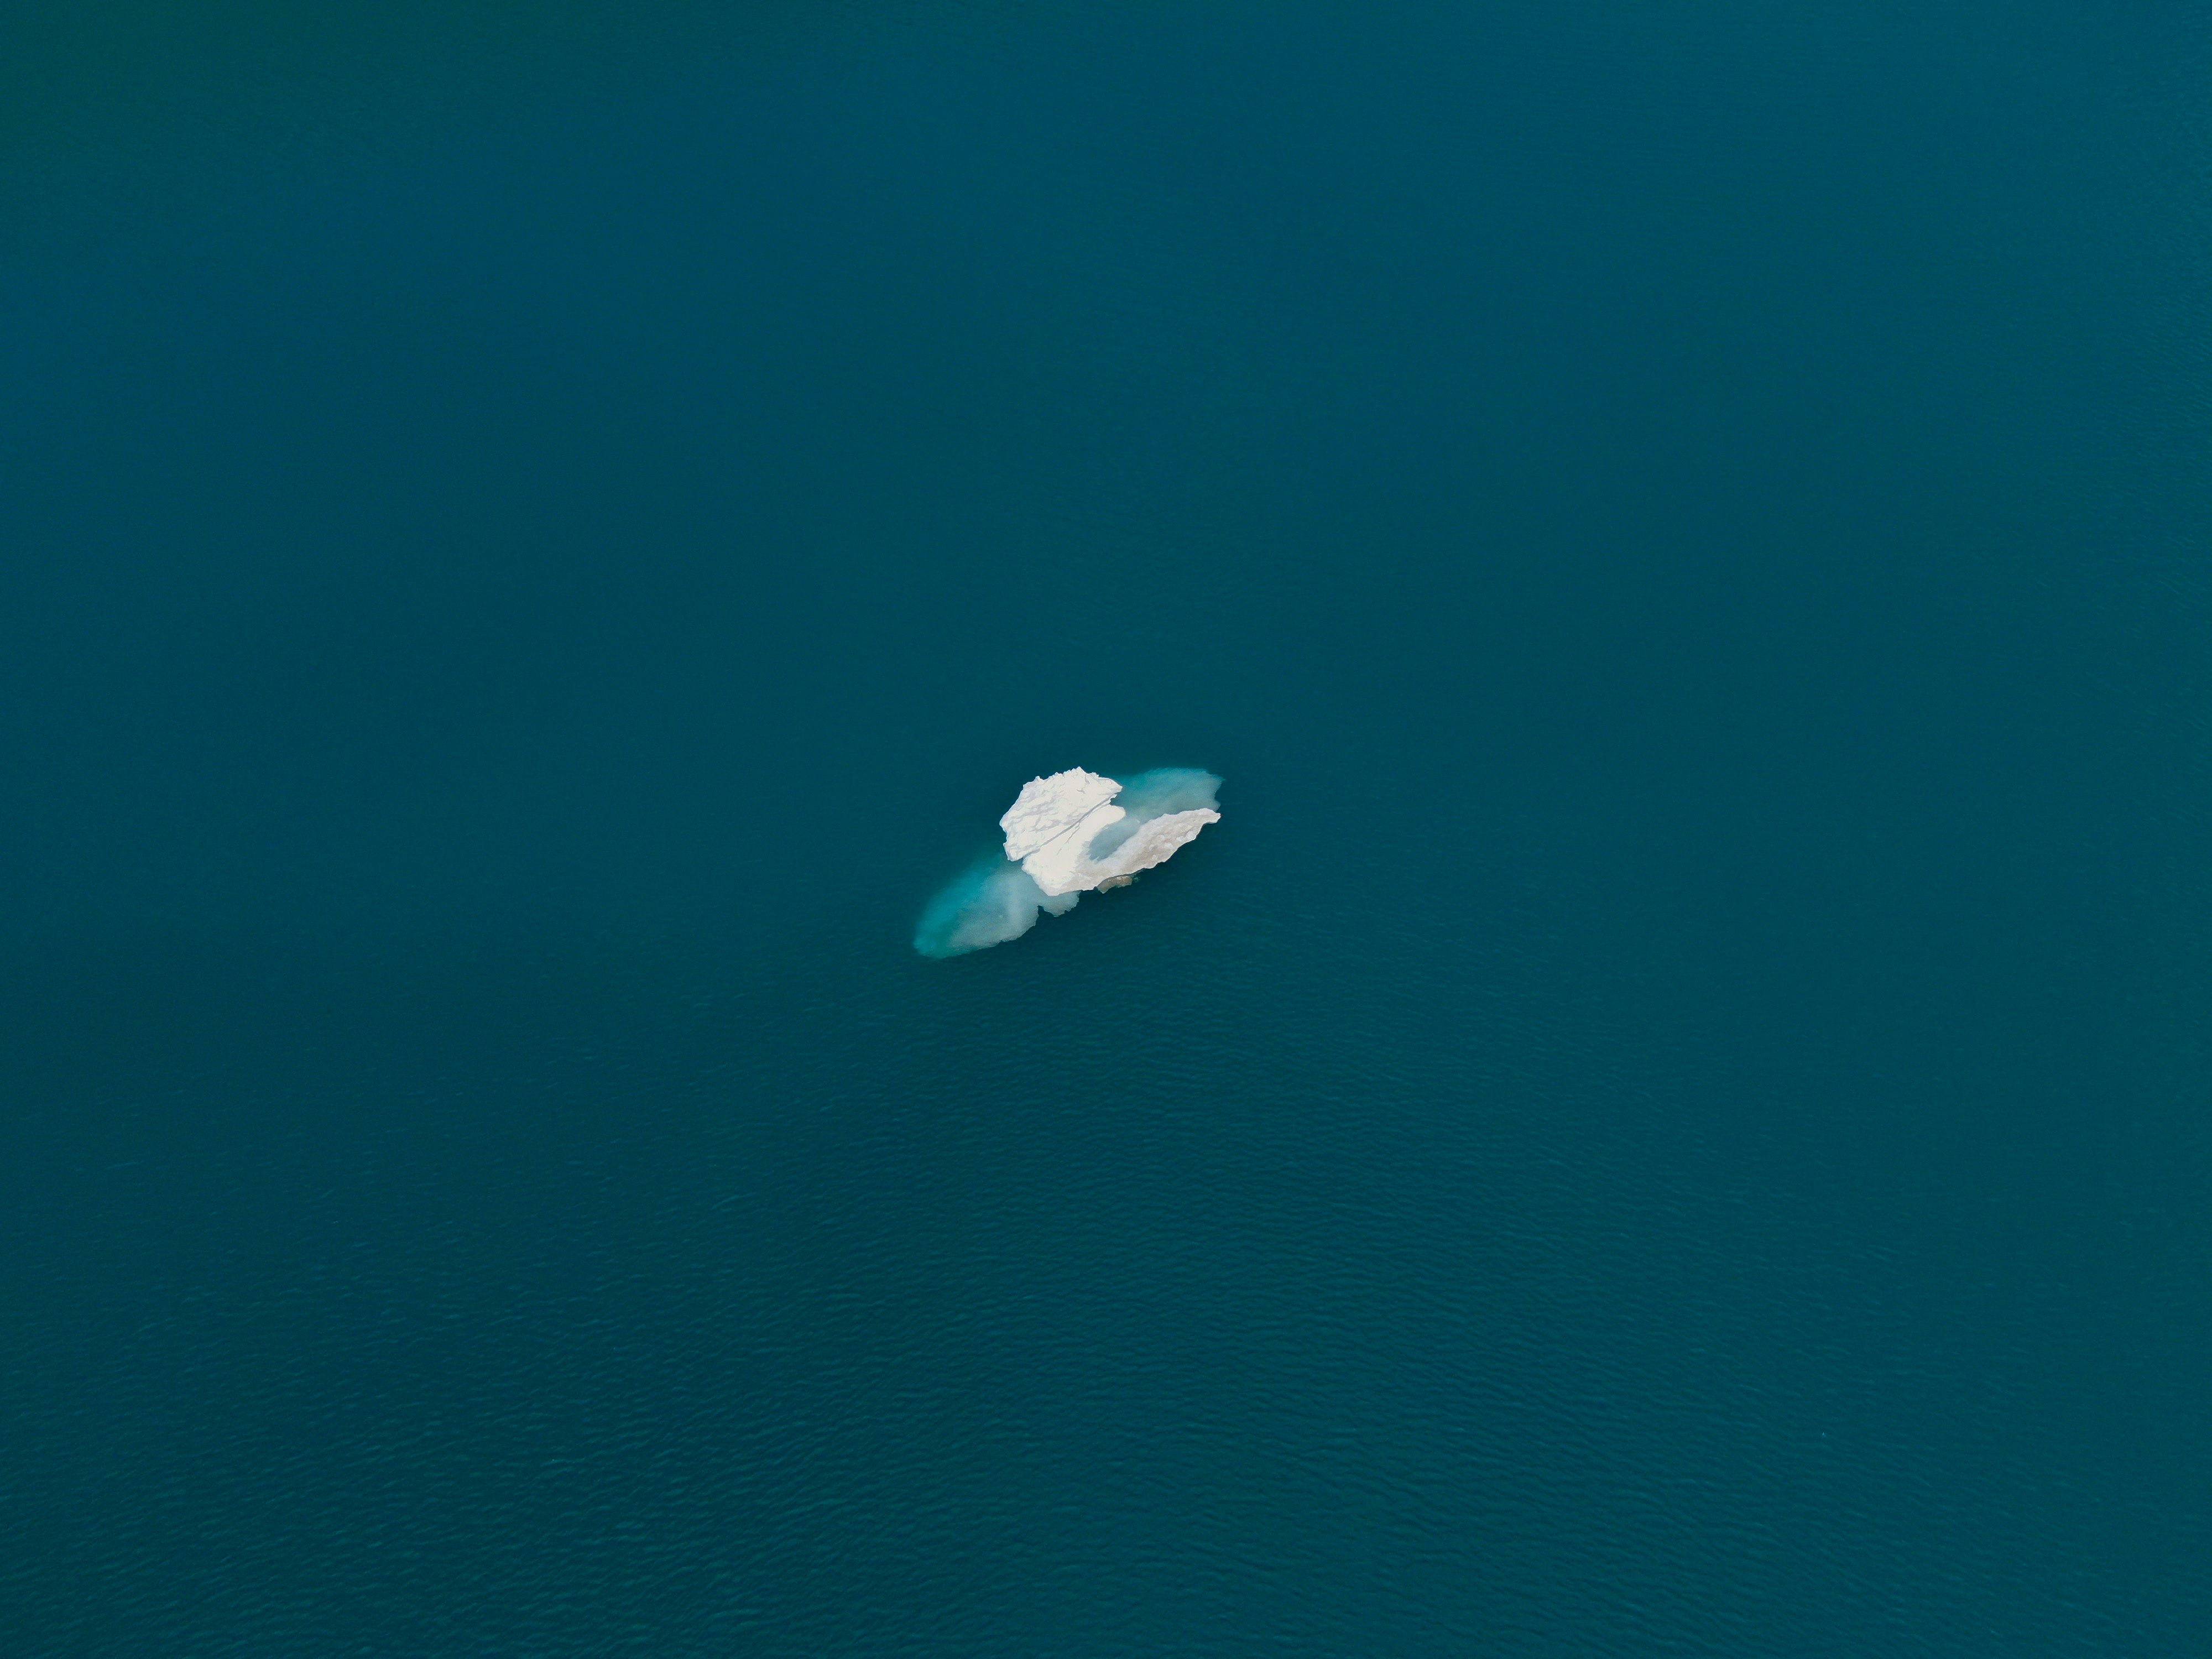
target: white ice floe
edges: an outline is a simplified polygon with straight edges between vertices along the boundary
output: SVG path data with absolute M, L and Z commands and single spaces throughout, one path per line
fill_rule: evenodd
M 1214 802 L 1221 778 L 1195 769 L 1164 769 L 1139 774 L 1127 783 L 1077 769 L 1030 781 L 1000 821 L 1006 836 L 1004 860 L 994 856 L 955 879 L 933 899 L 918 924 L 915 948 L 927 957 L 953 956 L 1003 943 L 1030 930 L 1040 912 L 1060 915 L 1074 907 L 1081 892 L 1128 884 L 1136 873 L 1163 863 L 1220 817 Z
M 1121 884 L 1136 873 L 1162 863 L 1221 817 L 1210 805 L 1134 817 L 1129 830 L 1115 836 L 1113 828 L 1133 818 L 1131 811 L 1113 803 L 1124 791 L 1120 781 L 1076 769 L 1030 781 L 1001 819 L 1007 860 L 1019 864 L 1048 897 Z M 1183 775 L 1207 780 L 1201 792 L 1209 803 L 1219 781 L 1205 773 Z

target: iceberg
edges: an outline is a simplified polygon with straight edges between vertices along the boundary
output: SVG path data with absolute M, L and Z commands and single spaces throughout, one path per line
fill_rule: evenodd
M 1221 778 L 1196 769 L 1161 769 L 1140 774 L 1127 784 L 1079 768 L 1030 780 L 1000 819 L 1005 855 L 985 860 L 942 890 L 924 910 L 914 945 L 926 957 L 948 957 L 1003 943 L 1029 931 L 1040 911 L 1058 915 L 1073 908 L 1082 892 L 1127 886 L 1139 873 L 1164 862 L 1221 816 L 1214 803 Z
M 1185 786 L 1194 796 L 1201 792 L 1206 804 L 1182 811 L 1156 809 L 1141 817 L 1114 801 L 1125 787 L 1115 780 L 1078 769 L 1030 781 L 1000 821 L 1006 836 L 1006 857 L 1025 870 L 1044 894 L 1050 897 L 1127 884 L 1138 872 L 1159 865 L 1221 816 L 1210 804 L 1219 780 L 1204 773 L 1176 772 L 1178 780 L 1205 779 L 1205 787 Z M 1139 781 L 1158 795 L 1159 774 L 1146 774 Z M 1115 835 L 1116 825 L 1130 826 Z

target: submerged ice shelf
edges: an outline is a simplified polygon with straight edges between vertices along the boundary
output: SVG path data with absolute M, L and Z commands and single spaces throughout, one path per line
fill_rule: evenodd
M 1220 817 L 1214 800 L 1222 779 L 1194 769 L 1161 769 L 1140 774 L 1127 784 L 1079 768 L 1030 780 L 1000 821 L 1005 835 L 1004 857 L 988 860 L 945 887 L 925 910 L 914 943 L 927 957 L 951 956 L 1002 943 L 1030 930 L 1040 910 L 1058 915 L 1073 908 L 1082 892 L 1127 885 L 1138 873 L 1164 862 Z

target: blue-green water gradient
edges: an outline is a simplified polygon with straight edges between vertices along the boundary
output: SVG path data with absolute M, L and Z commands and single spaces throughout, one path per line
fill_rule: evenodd
M 2207 1014 L 2206 31 L 2181 5 L 1292 4 L 797 9 L 356 18 L 217 10 L 191 52 L 59 29 L 24 48 L 0 257 L 0 1650 L 12 1656 L 981 1655 L 2190 1656 L 2212 1644 L 2212 1146 Z M 995 951 L 923 961 L 915 919 L 1033 774 L 1166 765 L 1221 774 L 1224 819 L 1164 868 Z

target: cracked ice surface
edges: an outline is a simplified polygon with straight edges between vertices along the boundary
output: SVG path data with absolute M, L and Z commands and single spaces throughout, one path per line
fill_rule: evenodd
M 1210 806 L 1139 817 L 1132 830 L 1118 836 L 1102 835 L 1131 816 L 1113 800 L 1124 788 L 1116 780 L 1075 769 L 1030 781 L 1001 819 L 1007 859 L 1019 863 L 1047 897 L 1086 891 L 1162 863 L 1221 816 Z
M 1039 914 L 1065 915 L 1086 890 L 1116 884 L 1164 861 L 1220 817 L 1214 802 L 1222 778 L 1198 769 L 1168 768 L 1145 771 L 1126 783 L 1078 769 L 1030 781 L 1000 822 L 1005 835 L 1005 858 L 993 854 L 952 879 L 932 898 L 917 921 L 913 947 L 924 957 L 941 958 L 985 949 L 1019 937 L 1034 926 Z

